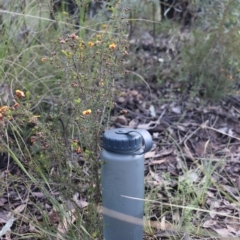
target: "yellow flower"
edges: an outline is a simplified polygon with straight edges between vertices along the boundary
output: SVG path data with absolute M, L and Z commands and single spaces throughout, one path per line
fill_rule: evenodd
M 81 113 L 84 115 L 90 115 L 92 111 L 90 110 L 92 109 L 88 109 L 84 111 Z
M 47 59 L 48 58 L 45 57 L 41 58 L 41 62 L 44 63 Z
M 101 34 L 97 34 L 96 37 L 96 38 L 100 40 L 102 37 L 102 35 Z
M 104 30 L 106 30 L 108 27 L 108 25 L 106 24 L 104 24 L 100 27 Z
M 88 45 L 91 47 L 95 45 L 95 43 L 90 41 L 89 43 L 88 41 Z
M 76 150 L 76 151 L 79 155 L 82 151 L 80 147 L 79 146 Z
M 117 45 L 114 43 L 113 43 L 109 45 L 109 49 L 114 50 L 115 49 Z
M 25 95 L 23 91 L 17 90 L 16 91 L 16 96 L 20 98 L 26 97 L 25 96 Z
M 7 106 L 2 106 L 0 109 L 0 113 L 4 113 L 8 108 Z

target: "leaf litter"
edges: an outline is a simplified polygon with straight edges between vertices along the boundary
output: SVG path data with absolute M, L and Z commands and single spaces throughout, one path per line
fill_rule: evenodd
M 165 102 L 160 105 L 158 99 L 163 98 L 159 88 L 153 94 L 153 101 L 148 105 L 148 92 L 143 90 L 144 86 L 134 86 L 135 92 L 139 91 L 143 97 L 140 101 L 136 98 L 130 102 L 128 98 L 120 102 L 116 101 L 117 105 L 115 112 L 121 111 L 122 106 L 129 111 L 123 115 L 128 124 L 123 125 L 118 121 L 113 121 L 114 127 L 132 127 L 132 122 L 135 121 L 135 128 L 143 128 L 148 130 L 153 136 L 154 144 L 153 150 L 145 154 L 146 197 L 153 192 L 157 190 L 161 202 L 173 203 L 174 210 L 166 209 L 162 211 L 157 211 L 160 205 L 152 204 L 150 219 L 156 219 L 151 221 L 152 227 L 158 229 L 154 234 L 156 237 L 161 235 L 161 239 L 169 239 L 169 234 L 164 228 L 161 223 L 161 219 L 166 219 L 168 223 L 172 223 L 170 227 L 177 237 L 177 231 L 181 235 L 181 229 L 185 227 L 192 239 L 201 239 L 208 236 L 214 239 L 239 238 L 240 218 L 239 192 L 240 180 L 239 174 L 240 170 L 239 152 L 240 146 L 239 117 L 238 110 L 240 106 L 236 104 L 236 95 L 233 102 L 231 97 L 215 104 L 206 103 L 206 105 L 198 106 L 198 100 L 189 102 L 180 96 L 176 96 L 175 103 L 181 102 L 181 112 L 179 107 L 173 108 L 174 104 L 166 100 Z M 190 219 L 190 222 L 184 219 L 180 228 L 175 227 L 176 219 L 182 219 L 184 214 L 182 210 L 177 210 L 174 206 L 175 201 L 183 205 L 191 204 L 197 197 L 197 207 L 195 211 L 190 211 L 197 216 Z M 188 193 L 189 190 L 181 189 L 184 185 L 197 193 Z M 177 195 L 181 194 L 188 199 L 184 203 Z M 122 90 L 129 96 L 132 92 L 131 88 Z M 153 105 L 156 112 L 156 118 L 152 113 Z M 174 179 L 176 183 L 167 184 Z M 152 239 L 146 233 L 146 239 Z M 231 111 L 227 111 L 226 106 L 227 105 Z M 134 107 L 131 102 L 135 102 Z M 185 190 L 185 194 L 180 192 Z M 208 213 L 202 210 L 208 210 Z M 187 107 L 191 104 L 191 108 Z
M 240 177 L 240 133 L 239 129 L 240 125 L 239 119 L 240 95 L 229 96 L 215 103 L 207 102 L 200 102 L 199 97 L 190 97 L 190 93 L 184 96 L 178 92 L 178 85 L 168 81 L 161 87 L 156 87 L 153 74 L 140 72 L 150 86 L 152 93 L 148 90 L 144 83 L 120 88 L 121 96 L 116 98 L 116 107 L 113 111 L 113 115 L 125 121 L 120 121 L 113 117 L 113 127 L 144 128 L 152 134 L 154 145 L 153 150 L 145 154 L 145 176 L 146 203 L 148 207 L 147 217 L 153 229 L 145 232 L 145 239 L 168 239 L 172 237 L 178 239 L 202 239 L 206 237 L 210 239 L 231 239 L 240 237 L 240 206 L 239 201 Z M 146 51 L 146 45 L 139 40 L 138 47 L 142 47 L 141 58 L 151 58 L 142 62 L 154 66 L 155 56 L 145 55 L 142 52 Z M 156 54 L 156 43 L 150 41 L 152 50 Z M 147 203 L 151 199 L 157 200 L 161 203 Z M 168 228 L 164 227 L 163 222 L 168 222 Z M 121 109 L 127 109 L 126 113 L 121 113 Z M 184 205 L 187 209 L 180 209 Z M 165 203 L 171 204 L 166 207 Z M 194 206 L 195 210 L 190 209 Z M 188 232 L 188 238 L 185 237 Z

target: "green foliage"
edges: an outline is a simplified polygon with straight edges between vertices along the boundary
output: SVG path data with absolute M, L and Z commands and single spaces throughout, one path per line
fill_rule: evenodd
M 213 5 L 207 3 L 201 2 L 202 19 L 199 15 L 197 24 L 198 24 L 193 32 L 193 40 L 189 44 L 185 45 L 181 55 L 182 62 L 181 67 L 183 79 L 189 84 L 195 95 L 199 95 L 207 99 L 219 99 L 224 97 L 227 95 L 236 93 L 236 85 L 239 74 L 240 68 L 238 59 L 240 54 L 239 27 L 238 23 L 240 15 L 239 10 L 239 3 L 236 1 L 215 1 Z
M 19 14 L 8 8 L 9 14 L 4 17 L 3 27 L 8 26 L 4 31 L 4 41 L 0 42 L 1 81 L 0 86 L 0 117 L 1 151 L 8 152 L 15 162 L 23 171 L 28 179 L 34 183 L 38 182 L 39 188 L 47 197 L 54 207 L 62 222 L 66 220 L 68 212 L 66 205 L 62 206 L 59 202 L 73 202 L 73 195 L 77 193 L 82 197 L 84 196 L 88 205 L 86 212 L 78 214 L 76 221 L 79 225 L 75 226 L 68 216 L 69 226 L 64 235 L 64 239 L 87 239 L 102 234 L 101 215 L 97 212 L 97 204 L 101 203 L 99 155 L 100 151 L 100 138 L 104 130 L 108 127 L 110 112 L 113 107 L 113 96 L 115 92 L 115 80 L 123 77 L 124 73 L 122 60 L 127 53 L 126 22 L 123 18 L 127 14 L 121 4 L 112 6 L 112 20 L 104 23 L 100 22 L 96 25 L 90 25 L 94 22 L 83 18 L 80 19 L 81 25 L 79 31 L 75 29 L 69 15 L 62 12 L 56 13 L 57 29 L 50 17 L 49 4 L 45 2 L 34 5 L 35 0 L 31 0 Z M 50 224 L 49 214 L 44 210 L 44 206 L 37 206 L 44 217 L 43 223 L 35 222 L 36 228 L 40 230 L 45 237 L 58 235 L 57 226 Z M 57 201 L 48 193 L 53 187 L 59 191 L 61 200 Z M 30 33 L 20 37 L 16 25 L 21 29 L 22 23 Z M 21 20 L 12 25 L 10 18 L 11 13 L 16 14 L 16 20 Z M 85 1 L 81 6 L 87 6 L 90 1 Z M 15 90 L 20 90 L 21 95 Z M 48 12 L 48 17 L 44 16 Z

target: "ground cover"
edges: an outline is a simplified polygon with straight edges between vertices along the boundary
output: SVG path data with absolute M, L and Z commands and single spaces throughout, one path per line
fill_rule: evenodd
M 0 49 L 1 56 L 0 161 L 0 233 L 2 239 L 103 239 L 102 232 L 100 170 L 99 156 L 101 136 L 104 130 L 114 127 L 126 127 L 147 129 L 153 137 L 154 145 L 151 151 L 145 155 L 145 204 L 144 239 L 236 239 L 240 236 L 239 219 L 239 191 L 240 187 L 239 166 L 240 137 L 239 126 L 240 109 L 238 89 L 238 64 L 236 60 L 238 45 L 235 22 L 237 18 L 233 11 L 234 3 L 222 2 L 212 12 L 218 9 L 222 22 L 209 29 L 212 14 L 204 16 L 205 22 L 199 21 L 199 28 L 174 22 L 147 21 L 143 14 L 148 14 L 152 6 L 139 13 L 134 11 L 130 17 L 128 7 L 120 8 L 121 14 L 113 11 L 113 18 L 106 24 L 105 20 L 99 23 L 98 19 L 88 19 L 83 27 L 77 31 L 68 13 L 57 13 L 56 18 L 58 22 L 57 29 L 54 20 L 49 18 L 50 4 L 43 2 L 36 6 L 33 1 L 29 1 L 25 13 L 18 12 L 14 9 L 3 18 L 2 27 L 8 25 L 9 31 L 3 28 L 4 34 Z M 15 23 L 22 31 L 18 32 L 8 17 L 15 11 L 19 17 Z M 211 12 L 210 6 L 204 6 L 207 10 Z M 233 12 L 234 18 L 227 11 Z

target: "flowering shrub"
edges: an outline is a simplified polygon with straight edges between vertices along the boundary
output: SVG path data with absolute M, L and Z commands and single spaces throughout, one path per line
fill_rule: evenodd
M 127 26 L 124 16 L 124 12 L 118 10 L 113 13 L 113 21 L 102 26 L 100 30 L 92 29 L 85 31 L 81 29 L 78 33 L 68 29 L 69 32 L 48 37 L 50 42 L 45 43 L 41 55 L 32 49 L 31 54 L 19 55 L 22 62 L 16 64 L 20 69 L 14 80 L 14 86 L 4 99 L 13 91 L 15 100 L 10 103 L 0 105 L 0 134 L 5 137 L 0 139 L 0 148 L 15 154 L 15 158 L 37 179 L 40 185 L 44 182 L 49 188 L 53 183 L 62 195 L 64 201 L 72 197 L 76 191 L 82 196 L 87 196 L 90 203 L 97 203 L 101 202 L 100 179 L 99 173 L 100 169 L 99 157 L 100 147 L 100 138 L 104 130 L 108 127 L 111 109 L 114 107 L 113 96 L 116 90 L 115 81 L 123 77 L 125 73 L 123 64 L 128 48 L 126 38 L 124 34 Z M 22 63 L 33 56 L 34 60 L 28 64 L 35 66 L 30 70 Z M 95 231 L 94 221 L 99 221 L 99 218 L 92 218 L 90 226 L 87 230 L 91 232 Z M 92 212 L 96 215 L 96 209 Z M 23 53 L 28 52 L 24 49 Z

